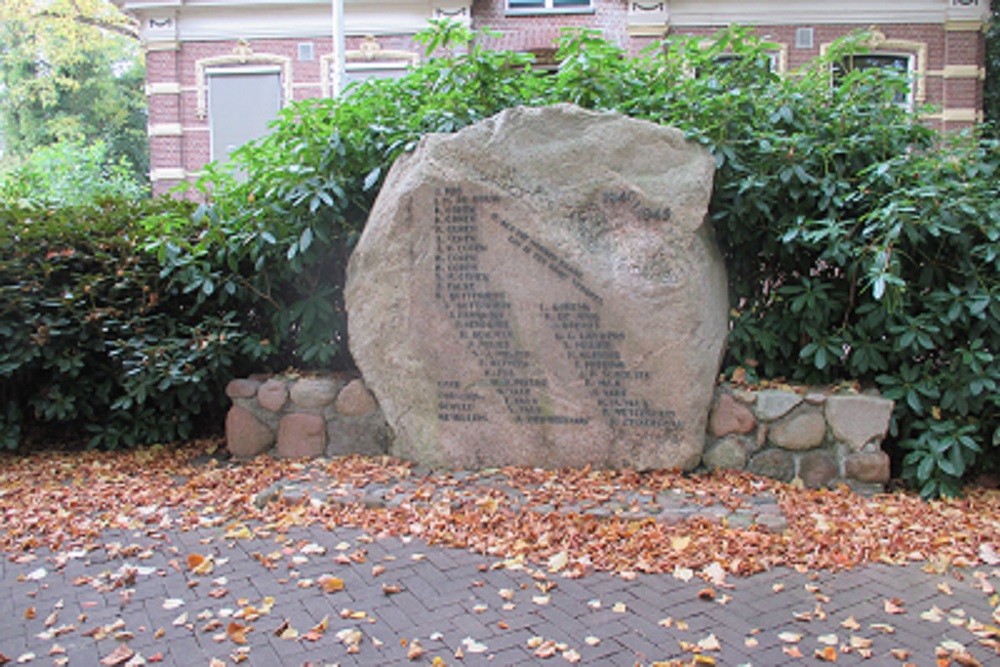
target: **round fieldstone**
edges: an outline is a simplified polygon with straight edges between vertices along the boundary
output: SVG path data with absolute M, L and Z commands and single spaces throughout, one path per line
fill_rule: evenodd
M 791 482 L 795 475 L 795 465 L 793 455 L 788 451 L 777 449 L 771 449 L 759 453 L 752 458 L 747 466 L 747 470 L 752 473 L 784 482 Z
M 756 416 L 763 421 L 773 421 L 786 415 L 803 402 L 803 397 L 796 393 L 779 390 L 765 390 L 758 393 L 755 408 Z
M 337 413 L 347 416 L 363 416 L 372 412 L 378 407 L 374 396 L 368 389 L 362 379 L 354 379 L 341 390 L 336 399 L 335 406 Z
M 309 378 L 301 379 L 291 384 L 289 393 L 292 401 L 296 406 L 307 409 L 318 409 L 330 404 L 335 400 L 340 385 L 334 378 Z
M 322 416 L 304 413 L 293 413 L 283 416 L 279 425 L 277 440 L 277 452 L 280 457 L 287 458 L 295 458 L 316 457 L 324 455 L 326 440 L 326 423 Z
M 270 428 L 255 417 L 250 411 L 238 406 L 232 406 L 229 411 L 226 420 L 226 433 L 227 447 L 233 456 L 240 458 L 252 458 L 270 449 L 275 441 L 275 434 Z
M 846 476 L 857 481 L 884 484 L 890 480 L 890 458 L 885 452 L 879 451 L 877 452 L 867 452 L 852 454 L 845 459 L 845 472 Z
M 257 400 L 261 407 L 272 412 L 278 412 L 282 409 L 286 402 L 288 397 L 288 392 L 284 382 L 277 380 L 271 379 L 262 384 L 258 390 L 257 395 Z
M 855 451 L 861 451 L 870 441 L 881 441 L 887 433 L 894 405 L 893 401 L 881 397 L 862 395 L 831 396 L 825 405 L 826 417 L 830 424 L 833 435 L 839 441 L 847 443 Z
M 730 435 L 720 440 L 708 448 L 703 456 L 703 465 L 710 470 L 723 469 L 743 469 L 747 462 L 747 447 L 745 443 L 745 438 L 735 435 Z
M 816 489 L 827 487 L 839 475 L 839 465 L 828 452 L 816 451 L 803 455 L 799 467 L 799 476 L 807 488 Z
M 732 434 L 746 434 L 753 430 L 756 424 L 753 414 L 747 407 L 736 400 L 729 393 L 721 393 L 709 419 L 709 431 L 715 437 L 720 438 Z
M 252 398 L 256 395 L 258 390 L 262 383 L 258 381 L 250 379 L 235 379 L 228 383 L 226 390 L 226 395 L 230 398 Z
M 774 445 L 786 449 L 799 451 L 816 448 L 823 443 L 826 433 L 826 421 L 821 413 L 814 411 L 799 411 L 779 421 L 772 424 L 769 430 L 769 441 Z

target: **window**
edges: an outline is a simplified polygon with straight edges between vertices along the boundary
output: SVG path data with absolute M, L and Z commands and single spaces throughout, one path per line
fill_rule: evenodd
M 507 0 L 507 14 L 526 14 L 551 12 L 556 13 L 580 13 L 593 11 L 592 0 Z
M 909 54 L 871 53 L 849 56 L 834 66 L 834 80 L 836 84 L 847 72 L 873 70 L 894 71 L 912 78 L 912 58 Z M 894 96 L 893 101 L 896 105 L 906 106 L 912 106 L 913 100 L 913 88 L 911 84 L 906 90 L 898 90 Z
M 206 71 L 208 82 L 208 111 L 211 142 L 211 160 L 225 161 L 236 148 L 267 133 L 269 123 L 276 118 L 282 102 L 281 73 L 279 68 L 252 68 L 234 67 L 230 68 L 213 68 Z

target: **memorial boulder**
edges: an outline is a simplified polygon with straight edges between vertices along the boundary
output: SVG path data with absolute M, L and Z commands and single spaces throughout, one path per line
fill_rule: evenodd
M 561 106 L 512 109 L 451 135 L 429 135 L 393 165 L 349 265 L 346 293 L 351 351 L 394 434 L 391 453 L 435 467 L 469 468 L 516 465 L 548 467 L 578 466 L 691 469 L 700 462 L 708 417 L 727 330 L 727 289 L 724 267 L 706 216 L 715 165 L 706 148 L 687 141 L 677 130 L 618 115 Z

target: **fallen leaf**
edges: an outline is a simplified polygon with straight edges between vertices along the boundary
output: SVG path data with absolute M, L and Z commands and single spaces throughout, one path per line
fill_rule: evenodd
M 814 654 L 817 659 L 827 662 L 837 662 L 838 656 L 836 649 L 832 646 L 825 646 L 824 648 L 816 650 Z
M 253 627 L 235 623 L 237 622 L 230 622 L 227 627 L 226 634 L 230 640 L 239 645 L 244 645 L 248 643 L 246 636 L 246 633 L 250 631 Z
M 567 551 L 561 551 L 549 558 L 547 568 L 549 573 L 556 573 L 562 570 L 569 562 L 569 557 Z
M 797 643 L 802 640 L 803 635 L 799 633 L 785 632 L 778 633 L 778 637 L 782 642 L 792 644 Z
M 414 639 L 409 644 L 406 656 L 408 660 L 415 660 L 423 656 L 424 650 L 418 639 Z
M 691 542 L 691 536 L 687 535 L 681 536 L 671 536 L 670 541 L 671 548 L 673 551 L 680 552 L 686 550 Z
M 697 644 L 698 648 L 703 651 L 721 651 L 722 647 L 720 642 L 714 634 L 711 634 L 706 637 L 698 641 Z
M 847 629 L 855 631 L 860 629 L 861 625 L 857 622 L 853 615 L 852 615 L 840 623 L 841 626 Z
M 785 654 L 791 657 L 795 658 L 799 658 L 804 657 L 800 649 L 796 646 L 785 646 L 781 648 Z
M 978 550 L 978 556 L 985 564 L 992 565 L 1000 565 L 1000 556 L 993 545 L 988 543 L 980 543 Z
M 134 656 L 136 653 L 125 644 L 121 644 L 110 654 L 100 660 L 100 663 L 109 667 L 116 667 L 123 664 Z
M 324 575 L 319 578 L 320 585 L 323 591 L 330 594 L 344 590 L 345 585 L 343 580 L 339 578 L 327 575 Z
M 697 597 L 702 600 L 711 601 L 715 599 L 716 595 L 714 589 L 710 588 L 704 588 L 697 592 Z
M 579 662 L 582 658 L 580 653 L 574 649 L 568 649 L 563 651 L 561 655 L 566 661 L 574 664 Z
M 897 598 L 892 599 L 885 599 L 883 602 L 884 611 L 889 614 L 904 614 L 905 610 L 902 605 L 905 603 Z
M 911 654 L 910 650 L 895 648 L 890 650 L 890 654 L 896 659 L 900 661 L 908 660 Z
M 941 622 L 944 618 L 944 612 L 934 604 L 931 609 L 920 614 L 921 619 L 932 622 Z

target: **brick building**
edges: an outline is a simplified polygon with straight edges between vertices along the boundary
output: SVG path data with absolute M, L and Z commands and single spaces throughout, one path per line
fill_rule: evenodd
M 984 68 L 984 28 L 989 16 L 989 0 L 848 0 L 836 3 L 820 0 L 343 0 L 345 82 L 372 76 L 399 76 L 423 54 L 412 35 L 426 27 L 428 19 L 449 17 L 475 28 L 492 27 L 504 33 L 490 47 L 549 54 L 561 27 L 576 26 L 600 29 L 606 37 L 634 53 L 670 33 L 708 36 L 731 22 L 757 26 L 759 33 L 780 46 L 773 56 L 778 71 L 791 71 L 821 53 L 834 39 L 861 28 L 873 28 L 875 37 L 866 61 L 869 65 L 907 68 L 916 80 L 909 102 L 933 104 L 937 110 L 928 120 L 947 130 L 981 121 Z M 208 160 L 224 158 L 232 148 L 262 133 L 279 108 L 291 101 L 335 94 L 334 58 L 335 6 L 330 0 L 115 0 L 124 10 L 138 18 L 146 51 L 152 181 L 157 194 L 197 174 Z

